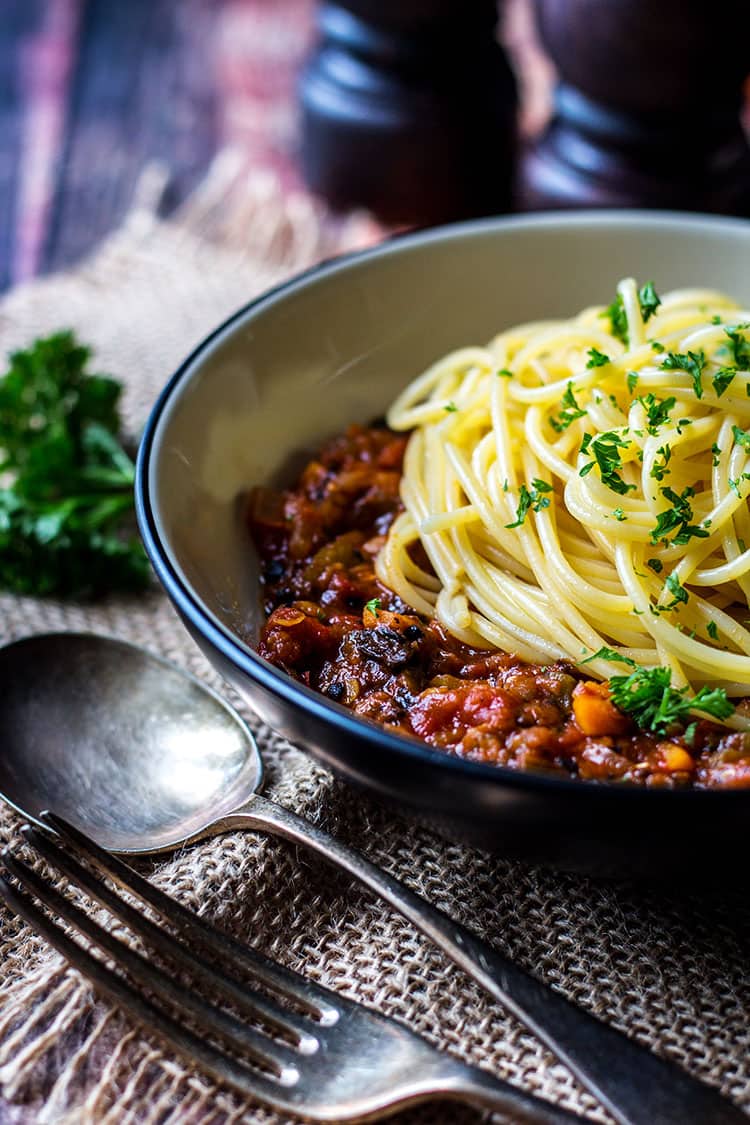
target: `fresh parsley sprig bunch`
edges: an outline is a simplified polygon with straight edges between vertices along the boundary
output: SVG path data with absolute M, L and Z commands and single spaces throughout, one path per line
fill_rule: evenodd
M 720 721 L 729 718 L 735 710 L 724 689 L 704 686 L 692 697 L 686 690 L 671 687 L 671 671 L 665 667 L 644 668 L 637 665 L 635 661 L 608 647 L 603 647 L 581 663 L 586 663 L 602 658 L 626 664 L 633 670 L 628 674 L 613 676 L 608 681 L 612 702 L 623 712 L 629 715 L 641 730 L 658 734 L 667 734 L 677 727 L 690 724 L 685 734 L 689 742 L 694 731 L 693 712 L 697 711 Z
M 148 582 L 148 563 L 132 524 L 134 464 L 119 439 L 120 421 L 118 406 L 122 386 L 113 379 L 86 371 L 91 352 L 67 330 L 36 341 L 30 348 L 11 354 L 8 368 L 0 383 L 0 586 L 18 594 L 94 597 L 110 591 L 142 589 Z

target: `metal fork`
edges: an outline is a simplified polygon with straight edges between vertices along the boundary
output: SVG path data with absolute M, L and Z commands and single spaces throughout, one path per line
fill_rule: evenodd
M 381 1119 L 407 1105 L 444 1097 L 506 1113 L 513 1121 L 552 1125 L 584 1120 L 443 1053 L 400 1024 L 316 984 L 221 933 L 169 897 L 59 817 L 42 814 L 50 832 L 25 826 L 24 838 L 53 866 L 164 959 L 227 1000 L 234 1010 L 210 1002 L 194 987 L 154 964 L 109 932 L 7 849 L 1 859 L 12 881 L 0 875 L 0 896 L 108 998 L 217 1079 L 270 1107 L 317 1121 L 360 1121 Z M 173 931 L 160 926 L 126 901 L 103 879 L 101 873 L 152 909 Z M 55 922 L 47 911 L 63 920 L 106 956 L 94 956 Z M 262 988 L 244 982 L 242 974 L 250 974 Z

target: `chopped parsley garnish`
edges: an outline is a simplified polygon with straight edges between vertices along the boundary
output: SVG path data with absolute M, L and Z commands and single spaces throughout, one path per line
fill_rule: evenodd
M 679 496 L 670 486 L 665 486 L 660 489 L 662 495 L 673 505 L 657 515 L 657 521 L 651 532 L 651 541 L 655 544 L 661 541 L 665 541 L 668 534 L 673 531 L 677 531 L 670 543 L 677 545 L 686 545 L 691 538 L 708 538 L 709 532 L 702 526 L 692 525 L 693 512 L 689 501 L 695 494 L 695 490 L 691 487 L 687 486 Z
M 627 387 L 631 396 L 634 392 L 639 380 L 639 374 L 635 371 L 629 371 L 627 375 Z
M 647 560 L 647 565 L 654 573 L 659 574 L 663 571 L 663 564 L 660 559 L 654 557 Z
M 687 372 L 692 378 L 694 392 L 697 398 L 701 398 L 703 394 L 702 373 L 706 364 L 706 356 L 701 348 L 696 352 L 689 351 L 685 353 L 674 353 L 670 352 L 660 365 L 662 370 L 681 370 Z
M 647 415 L 647 431 L 652 436 L 656 436 L 658 427 L 670 421 L 670 412 L 676 404 L 675 396 L 660 400 L 653 393 L 649 393 L 645 396 L 638 397 L 638 401 L 643 407 Z
M 671 459 L 671 447 L 665 444 L 657 450 L 657 454 L 661 457 L 661 461 L 655 460 L 651 470 L 650 477 L 659 481 L 663 480 L 665 475 L 668 475 L 671 471 L 666 467 Z
M 625 346 L 629 346 L 629 339 L 627 317 L 622 296 L 618 293 L 614 300 L 600 315 L 608 317 L 610 321 L 612 334 L 621 341 Z M 647 282 L 639 291 L 639 303 L 644 325 L 651 318 L 661 303 L 660 299 L 654 288 L 653 282 Z
M 721 367 L 712 378 L 712 384 L 718 397 L 722 397 L 721 396 L 731 383 L 737 373 L 736 367 Z
M 627 318 L 622 297 L 618 292 L 613 302 L 599 315 L 608 317 L 610 321 L 612 335 L 619 339 L 627 347 L 629 342 Z
M 377 612 L 381 606 L 381 599 L 378 597 L 376 597 L 371 599 L 366 603 L 364 609 L 377 616 Z
M 725 328 L 725 333 L 730 340 L 733 357 L 736 365 L 743 370 L 750 370 L 750 342 L 741 334 L 750 327 L 750 324 L 744 323 L 732 328 Z
M 659 667 L 650 669 L 638 668 L 630 674 L 612 677 L 609 681 L 609 688 L 612 701 L 619 709 L 629 715 L 642 730 L 664 735 L 677 724 L 685 725 L 693 709 L 698 710 L 718 720 L 726 719 L 734 713 L 734 706 L 728 699 L 724 689 L 704 687 L 693 697 L 688 696 L 686 689 L 679 690 L 671 687 L 671 674 L 668 668 Z
M 457 407 L 454 402 L 450 401 L 444 407 L 445 411 L 450 413 L 457 412 Z
M 631 658 L 624 655 L 609 647 L 604 646 L 580 663 L 586 664 L 598 659 L 606 659 L 615 662 L 623 663 L 636 669 L 637 665 Z
M 679 603 L 687 604 L 689 596 L 687 590 L 680 584 L 679 579 L 674 573 L 667 577 L 665 585 L 672 596 L 672 601 L 664 606 L 665 609 L 674 609 Z
M 610 357 L 601 352 L 595 346 L 588 349 L 587 355 L 589 356 L 586 366 L 589 369 L 605 366 L 611 362 Z
M 574 421 L 586 415 L 586 411 L 581 409 L 575 398 L 571 382 L 569 382 L 561 400 L 561 405 L 562 409 L 558 418 L 549 418 L 550 424 L 555 431 L 560 433 L 567 429 Z
M 722 450 L 715 441 L 711 448 L 712 456 L 713 454 L 712 463 L 713 467 L 717 467 L 720 462 L 720 458 L 722 454 Z
M 730 487 L 736 494 L 739 498 L 743 498 L 739 487 L 742 482 L 750 480 L 750 473 L 744 472 L 739 478 L 730 478 L 728 482 Z
M 664 345 L 660 342 L 655 340 L 651 342 L 651 347 L 654 352 L 658 354 L 662 353 L 666 350 Z
M 122 386 L 114 379 L 88 371 L 90 349 L 79 344 L 72 332 L 65 331 L 37 340 L 28 349 L 11 354 L 8 372 L 0 378 L 0 472 L 8 481 L 0 491 L 0 586 L 19 594 L 94 597 L 114 590 L 140 590 L 150 581 L 147 559 L 132 525 L 134 464 L 119 439 L 120 421 L 118 406 Z
M 550 506 L 550 496 L 545 494 L 553 493 L 553 487 L 548 483 L 538 479 L 533 479 L 531 492 L 525 484 L 521 484 L 519 491 L 519 502 L 515 522 L 505 525 L 506 529 L 513 529 L 523 525 L 529 510 L 538 512 Z
M 750 431 L 743 431 L 738 425 L 733 425 L 732 430 L 734 438 L 736 444 L 741 446 L 745 451 L 750 452 Z
M 717 624 L 713 621 L 708 623 L 706 629 L 707 633 L 710 638 L 716 641 L 719 639 L 719 634 Z
M 496 375 L 502 377 L 509 378 L 513 378 L 513 372 L 507 368 L 501 368 L 496 371 Z
M 613 510 L 613 515 L 620 523 L 628 519 L 624 511 L 621 507 L 618 507 Z
M 579 475 L 585 477 L 595 466 L 599 467 L 602 482 L 613 491 L 621 495 L 635 489 L 635 485 L 627 484 L 617 472 L 622 466 L 620 450 L 629 447 L 631 443 L 621 437 L 614 431 L 606 431 L 594 437 L 589 433 L 584 434 L 580 454 L 591 454 L 594 458 L 581 468 Z
M 553 486 L 542 480 L 535 478 L 532 482 L 533 489 L 532 493 L 532 497 L 536 494 L 550 493 L 553 492 Z M 535 511 L 538 511 L 549 506 L 550 502 L 549 498 L 542 499 L 538 500 L 534 497 L 533 502 Z
M 655 290 L 653 282 L 649 281 L 639 290 L 639 302 L 644 324 L 648 322 L 661 304 L 661 300 Z
M 722 319 L 720 315 L 714 314 L 711 318 L 710 324 L 715 325 L 719 325 L 722 323 Z

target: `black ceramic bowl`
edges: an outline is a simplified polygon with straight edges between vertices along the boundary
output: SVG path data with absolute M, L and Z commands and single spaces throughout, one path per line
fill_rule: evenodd
M 157 574 L 195 641 L 264 720 L 345 778 L 433 823 L 441 832 L 505 853 L 599 874 L 684 873 L 697 864 L 711 869 L 743 856 L 750 813 L 750 792 L 656 791 L 551 778 L 461 761 L 372 725 L 290 679 L 254 653 L 261 620 L 257 561 L 240 516 L 240 497 L 252 484 L 282 481 L 304 454 L 354 420 L 365 422 L 382 413 L 402 385 L 442 353 L 466 343 L 483 343 L 503 328 L 525 320 L 573 314 L 583 306 L 609 300 L 621 276 L 653 279 L 661 290 L 695 284 L 721 288 L 750 304 L 750 223 L 683 215 L 597 212 L 493 220 L 443 228 L 396 240 L 364 253 L 321 266 L 252 302 L 209 336 L 175 373 L 157 402 L 145 432 L 138 463 L 137 502 L 141 533 Z

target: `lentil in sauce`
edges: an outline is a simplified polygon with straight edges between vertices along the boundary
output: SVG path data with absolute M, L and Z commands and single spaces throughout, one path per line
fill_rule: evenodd
M 541 667 L 499 651 L 472 648 L 448 634 L 438 622 L 420 617 L 377 579 L 373 562 L 401 505 L 399 495 L 402 461 L 408 437 L 381 427 L 353 426 L 326 444 L 306 466 L 293 488 L 280 492 L 262 488 L 252 492 L 247 520 L 261 559 L 266 614 L 258 653 L 293 677 L 363 717 L 467 760 L 599 781 L 619 781 L 651 786 L 750 787 L 750 736 L 701 719 L 687 742 L 683 730 L 660 736 L 642 731 L 610 701 L 607 684 L 588 680 L 564 661 Z

